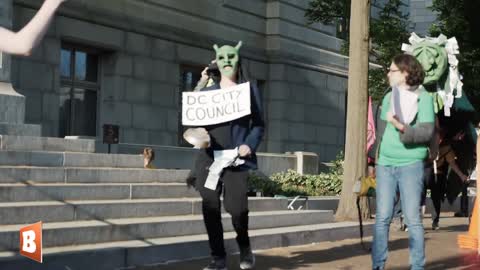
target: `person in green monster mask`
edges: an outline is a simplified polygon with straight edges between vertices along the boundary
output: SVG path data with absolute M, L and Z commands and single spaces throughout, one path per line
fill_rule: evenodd
M 210 143 L 199 151 L 193 172 L 193 184 L 202 197 L 202 208 L 204 221 L 208 235 L 212 260 L 203 270 L 227 270 L 221 213 L 221 203 L 220 196 L 223 192 L 223 200 L 225 209 L 232 217 L 232 223 L 237 235 L 236 239 L 240 252 L 240 269 L 253 269 L 255 265 L 255 260 L 248 233 L 248 184 L 249 170 L 257 168 L 256 150 L 260 143 L 264 133 L 264 127 L 263 112 L 260 93 L 255 84 L 250 83 L 251 114 L 231 121 L 202 127 L 210 138 Z M 216 62 L 221 75 L 220 81 L 199 91 L 219 91 L 247 81 L 242 70 L 239 52 L 242 43 L 240 42 L 235 47 L 226 45 L 221 47 L 214 45 L 216 56 Z M 209 167 L 214 161 L 214 151 L 230 150 L 238 148 L 238 158 L 242 160 L 243 164 L 233 167 L 226 167 L 221 174 L 215 190 L 206 188 L 205 184 L 209 175 Z

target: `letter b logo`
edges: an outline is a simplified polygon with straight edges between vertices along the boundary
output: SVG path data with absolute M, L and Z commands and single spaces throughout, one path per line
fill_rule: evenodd
M 32 230 L 28 230 L 30 231 L 26 231 L 22 232 L 22 236 L 23 242 L 22 251 L 24 251 L 30 253 L 35 253 L 36 249 L 35 238 L 35 232 Z
M 43 262 L 42 249 L 42 221 L 34 224 L 24 227 L 20 229 L 20 254 L 31 259 L 41 263 Z

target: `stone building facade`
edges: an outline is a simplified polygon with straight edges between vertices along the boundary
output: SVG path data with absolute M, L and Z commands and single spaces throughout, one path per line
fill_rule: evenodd
M 433 11 L 428 8 L 432 6 L 432 0 L 410 0 L 409 9 L 410 7 L 410 19 L 413 25 L 412 24 L 413 31 L 422 36 L 428 35 L 428 32 L 431 25 L 436 21 L 437 17 Z
M 15 90 L 26 97 L 25 121 L 29 124 L 41 124 L 42 136 L 61 137 L 70 135 L 95 136 L 101 141 L 103 123 L 120 125 L 120 142 L 127 144 L 143 144 L 185 146 L 181 138 L 180 110 L 181 92 L 191 90 L 204 66 L 214 57 L 212 44 L 235 44 L 239 40 L 243 41 L 243 66 L 252 81 L 256 81 L 263 94 L 267 127 L 265 139 L 260 150 L 267 152 L 308 151 L 317 153 L 322 161 L 332 160 L 344 146 L 346 96 L 348 59 L 339 53 L 342 41 L 336 37 L 335 27 L 318 24 L 308 25 L 303 15 L 309 0 L 213 0 L 169 1 L 109 0 L 87 1 L 71 0 L 60 9 L 45 39 L 30 57 L 12 57 L 11 81 Z M 423 35 L 435 17 L 428 9 L 432 0 L 411 0 L 405 2 L 405 11 L 409 13 L 416 32 Z M 18 30 L 33 16 L 41 3 L 37 0 L 11 0 L 13 7 L 12 27 Z M 374 5 L 371 12 L 373 17 L 378 8 Z M 383 1 L 375 1 L 377 7 Z
M 60 9 L 45 39 L 30 57 L 13 57 L 11 82 L 17 91 L 26 97 L 26 123 L 42 125 L 42 136 L 62 137 L 69 135 L 95 136 L 101 141 L 103 123 L 120 125 L 120 142 L 127 144 L 144 144 L 182 146 L 180 118 L 181 92 L 191 90 L 202 68 L 214 58 L 213 44 L 235 44 L 239 40 L 244 41 L 241 53 L 244 58 L 242 64 L 252 81 L 256 81 L 262 91 L 267 126 L 266 135 L 260 150 L 266 152 L 309 151 L 317 153 L 322 161 L 331 160 L 344 147 L 347 58 L 338 53 L 343 41 L 335 37 L 335 27 L 318 24 L 308 25 L 304 16 L 308 0 L 193 0 L 189 1 L 151 0 L 108 0 L 86 1 L 71 0 Z M 13 27 L 18 30 L 34 15 L 41 2 L 36 0 L 13 0 Z

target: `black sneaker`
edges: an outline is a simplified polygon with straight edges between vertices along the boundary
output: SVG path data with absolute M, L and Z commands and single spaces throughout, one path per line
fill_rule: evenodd
M 468 214 L 463 212 L 456 212 L 454 215 L 454 217 L 468 217 Z
M 226 259 L 225 258 L 214 257 L 211 261 L 203 270 L 227 270 L 226 261 Z
M 240 269 L 244 270 L 253 269 L 254 269 L 255 265 L 255 257 L 253 253 L 252 252 L 251 248 L 247 248 L 240 251 Z
M 439 230 L 440 228 L 438 222 L 433 222 L 432 225 L 432 230 Z

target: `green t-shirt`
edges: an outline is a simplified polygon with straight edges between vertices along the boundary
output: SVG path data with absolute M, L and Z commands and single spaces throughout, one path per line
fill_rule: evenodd
M 379 155 L 378 164 L 384 166 L 405 166 L 425 159 L 428 154 L 428 144 L 412 144 L 406 145 L 401 142 L 400 137 L 400 131 L 395 128 L 390 122 L 387 122 L 386 128 L 381 142 Z M 419 98 L 418 111 L 415 119 L 411 125 L 413 128 L 418 123 L 434 123 L 435 114 L 434 111 L 433 99 L 427 91 L 423 90 L 420 93 Z M 383 98 L 382 104 L 381 119 L 387 121 L 387 113 L 390 109 L 391 92 Z

